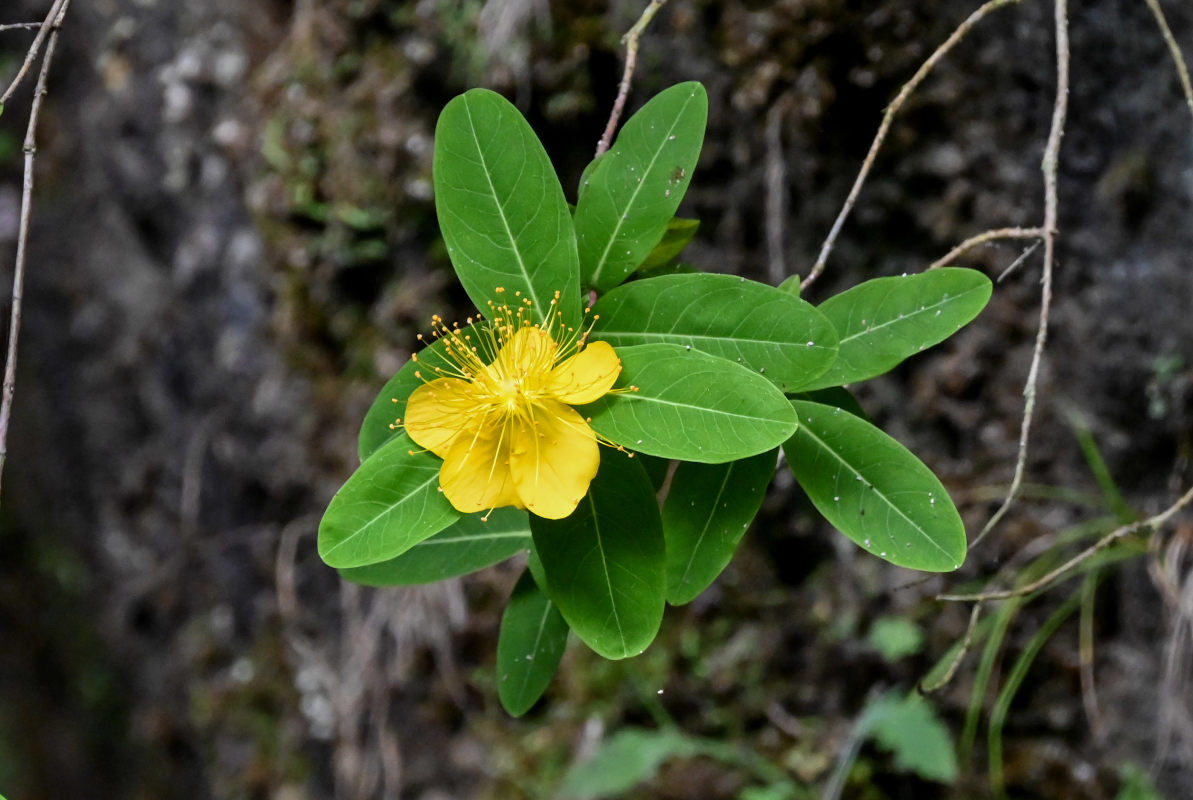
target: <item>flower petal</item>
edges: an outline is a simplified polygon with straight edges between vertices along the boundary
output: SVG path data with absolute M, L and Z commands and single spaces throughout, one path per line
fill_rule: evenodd
M 411 393 L 406 406 L 406 415 L 403 424 L 408 434 L 418 445 L 431 451 L 442 458 L 446 458 L 453 442 L 460 433 L 475 425 L 468 421 L 478 418 L 478 402 L 471 383 L 457 378 L 440 378 L 419 386 Z
M 607 393 L 616 381 L 621 369 L 621 364 L 612 346 L 605 342 L 597 341 L 590 343 L 581 351 L 557 366 L 548 377 L 547 388 L 554 397 L 565 403 L 576 405 L 591 403 Z
M 560 402 L 546 399 L 529 406 L 528 416 L 513 418 L 510 457 L 510 472 L 521 504 L 538 516 L 553 519 L 560 519 L 572 514 L 598 470 L 600 455 L 595 435 L 585 421 L 576 411 Z
M 558 345 L 548 333 L 537 326 L 528 325 L 518 329 L 502 346 L 492 366 L 499 378 L 518 378 L 543 374 L 549 370 L 553 364 L 558 350 Z
M 523 507 L 511 478 L 510 453 L 510 426 L 503 420 L 490 420 L 490 424 L 484 425 L 455 439 L 440 471 L 440 483 L 445 496 L 456 509 L 465 513 L 484 511 L 503 506 L 512 505 Z

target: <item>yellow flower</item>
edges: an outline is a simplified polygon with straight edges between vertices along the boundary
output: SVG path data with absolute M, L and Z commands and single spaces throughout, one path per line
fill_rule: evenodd
M 587 342 L 587 334 L 563 327 L 557 312 L 545 327 L 527 320 L 524 309 L 492 305 L 493 318 L 468 329 L 447 328 L 438 316 L 433 320 L 444 343 L 449 369 L 435 369 L 439 377 L 420 386 L 409 396 L 403 425 L 413 441 L 444 459 L 440 474 L 441 491 L 456 509 L 466 513 L 513 505 L 546 518 L 558 519 L 571 515 L 597 472 L 600 458 L 596 436 L 583 417 L 570 406 L 591 403 L 610 391 L 622 367 L 612 347 L 604 342 Z

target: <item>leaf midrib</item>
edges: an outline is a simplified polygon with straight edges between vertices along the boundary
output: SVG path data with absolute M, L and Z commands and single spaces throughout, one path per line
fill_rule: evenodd
M 813 420 L 805 415 L 804 424 L 800 426 L 799 433 L 805 434 L 817 443 L 821 449 L 828 453 L 854 475 L 862 477 L 866 485 L 889 507 L 895 510 L 914 530 L 951 561 L 955 563 L 956 559 L 927 534 L 921 526 L 909 517 L 871 481 L 844 459 L 823 440 L 816 436 L 811 427 Z
M 661 332 L 653 331 L 647 332 L 629 331 L 604 328 L 593 332 L 603 341 L 609 337 L 630 338 L 680 338 L 692 340 L 726 342 L 733 344 L 762 345 L 786 348 L 799 349 L 801 352 L 808 349 L 830 349 L 825 345 L 819 345 L 815 344 L 810 347 L 805 342 L 769 339 L 761 339 L 672 332 Z
M 646 176 L 650 174 L 664 149 L 670 135 L 675 129 L 689 105 L 698 93 L 693 91 L 685 101 L 655 152 L 644 172 L 642 180 L 638 183 L 626 204 L 622 207 L 620 215 L 616 215 L 617 220 L 607 242 L 606 246 L 591 277 L 590 282 L 593 286 L 599 285 L 599 279 L 608 261 L 608 256 L 628 214 L 647 181 Z
M 869 335 L 891 325 L 903 322 L 937 308 L 962 299 L 973 292 L 978 291 L 981 287 L 974 287 L 947 298 L 943 298 L 935 303 L 890 319 L 880 324 L 867 327 L 853 334 L 843 337 L 839 341 L 839 347 L 855 339 Z
M 468 96 L 466 93 L 464 103 L 469 124 L 469 128 L 492 199 L 496 207 L 524 280 L 534 306 L 541 319 L 549 319 L 548 309 L 542 307 L 534 285 L 511 227 L 492 180 L 490 170 L 478 137 Z
M 623 401 L 631 401 L 648 402 L 688 409 L 709 414 L 714 414 L 762 423 L 781 425 L 789 424 L 790 420 L 779 419 L 768 417 L 754 416 L 694 405 L 666 400 L 661 398 L 632 393 L 622 396 Z
M 706 519 L 680 581 L 681 587 L 686 586 L 691 569 L 701 545 L 716 515 L 717 505 L 724 494 L 734 467 L 735 462 L 731 462 L 725 473 L 724 478 L 712 503 L 712 510 Z
M 530 532 L 513 531 L 515 532 L 501 532 L 471 535 L 454 538 L 442 538 L 436 537 L 425 540 L 414 546 L 419 547 L 451 545 L 481 541 L 488 541 L 504 539 L 531 539 Z
M 599 518 L 591 490 L 586 496 L 593 522 L 593 528 L 596 538 L 596 547 L 599 553 L 606 586 L 610 601 L 610 608 L 621 646 L 622 656 L 628 654 L 628 649 L 625 634 L 621 624 L 613 589 L 613 585 L 608 566 L 608 562 L 602 540 Z
M 531 662 L 523 672 L 521 684 L 518 690 L 517 697 L 521 701 L 540 654 L 540 647 L 547 622 L 552 610 L 552 604 L 549 598 L 543 597 L 544 603 L 543 611 L 539 620 L 534 641 L 531 650 L 535 660 Z
M 325 560 L 342 547 L 350 542 L 354 541 L 379 520 L 404 504 L 417 494 L 421 492 L 432 483 L 438 481 L 439 471 L 435 470 L 433 476 L 405 494 L 398 500 L 389 505 L 383 510 L 358 527 L 350 534 L 324 553 Z

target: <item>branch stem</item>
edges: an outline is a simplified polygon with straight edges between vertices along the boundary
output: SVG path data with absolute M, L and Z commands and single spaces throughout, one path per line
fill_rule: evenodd
M 35 89 L 23 146 L 24 164 L 21 205 L 13 281 L 9 331 L 3 382 L 0 392 L 0 477 L 2 475 L 7 453 L 7 438 L 15 389 L 18 347 L 32 201 L 37 126 L 43 101 L 46 94 L 49 69 L 57 46 L 59 31 L 70 0 L 58 0 L 52 8 L 38 36 L 39 41 L 47 30 L 49 35 Z M 30 54 L 40 45 L 38 40 L 30 49 Z M 26 59 L 26 65 L 33 60 L 31 55 Z M 20 80 L 19 74 L 13 86 Z
M 928 266 L 926 270 L 936 269 L 947 265 L 970 250 L 992 241 L 1012 239 L 1041 239 L 1044 235 L 1044 229 L 1037 227 L 1025 228 L 1017 227 L 989 230 L 971 237 L 965 240 L 951 250 L 945 255 Z
M 623 37 L 622 42 L 626 48 L 626 56 L 623 76 L 619 86 L 619 91 L 605 129 L 596 149 L 597 158 L 607 152 L 611 144 L 627 100 L 636 64 L 640 37 L 661 8 L 666 4 L 667 0 L 651 0 L 638 20 Z
M 50 9 L 40 26 L 37 35 L 26 53 L 25 58 L 20 68 L 9 85 L 0 96 L 0 106 L 5 105 L 11 97 L 30 69 L 36 59 L 47 36 L 51 36 L 60 28 L 62 19 L 71 0 L 55 0 L 54 4 Z
M 969 547 L 975 547 L 994 529 L 1013 504 L 1019 493 L 1026 469 L 1029 439 L 1034 416 L 1040 367 L 1047 339 L 1051 305 L 1058 211 L 1058 167 L 1060 146 L 1064 133 L 1068 104 L 1070 55 L 1068 33 L 1067 0 L 1054 0 L 1055 21 L 1057 80 L 1051 127 L 1041 165 L 1044 187 L 1045 210 L 1042 231 L 1044 247 L 1040 312 L 1032 358 L 1024 388 L 1024 411 L 1021 423 L 1017 458 L 1011 485 L 1005 498 Z
M 1189 70 L 1163 11 L 1157 0 L 1144 0 L 1152 12 L 1161 31 L 1162 36 L 1169 49 L 1172 59 L 1174 63 L 1186 102 L 1191 114 L 1193 114 L 1193 83 L 1191 83 Z
M 1027 585 L 1014 589 L 991 591 L 972 594 L 943 594 L 936 597 L 940 601 L 985 603 L 991 601 L 1008 599 L 1025 596 L 1047 588 L 1070 573 L 1078 566 L 1093 556 L 1120 540 L 1132 534 L 1147 531 L 1155 531 L 1165 524 L 1178 512 L 1193 501 L 1193 488 L 1189 488 L 1172 506 L 1158 514 L 1145 520 L 1121 526 L 1107 534 L 1092 545 L 1071 558 L 1063 564 Z
M 903 86 L 885 111 L 877 133 L 845 202 L 820 250 L 818 257 L 807 277 L 801 283 L 801 291 L 807 289 L 824 271 L 828 257 L 845 222 L 851 212 L 895 118 L 906 101 L 937 65 L 970 31 L 974 26 L 990 13 L 1004 6 L 1016 4 L 1021 0 L 988 0 L 956 28 L 953 32 L 920 67 L 910 80 Z

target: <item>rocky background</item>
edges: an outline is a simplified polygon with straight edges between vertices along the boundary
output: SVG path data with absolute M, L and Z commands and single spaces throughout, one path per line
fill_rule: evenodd
M 98 0 L 71 6 L 43 118 L 21 358 L 0 521 L 0 792 L 11 798 L 551 798 L 567 766 L 621 726 L 675 723 L 688 733 L 735 744 L 811 786 L 824 786 L 873 687 L 911 687 L 963 632 L 969 609 L 932 602 L 931 595 L 1060 544 L 1054 533 L 1106 513 L 1079 501 L 1100 491 L 1068 419 L 1083 416 L 1128 504 L 1148 514 L 1168 506 L 1193 477 L 1193 120 L 1154 22 L 1143 0 L 1073 2 L 1071 116 L 1062 152 L 1057 297 L 1029 468 L 1030 495 L 974 553 L 961 575 L 926 582 L 866 557 L 816 519 L 789 479 L 779 479 L 733 566 L 695 605 L 669 611 L 659 641 L 640 659 L 611 665 L 574 645 L 545 702 L 521 721 L 499 709 L 491 675 L 498 617 L 519 568 L 511 564 L 447 585 L 377 592 L 345 585 L 317 560 L 314 532 L 326 501 L 354 467 L 356 425 L 381 383 L 401 365 L 432 314 L 468 314 L 439 240 L 430 187 L 431 134 L 439 108 L 475 84 L 506 92 L 539 131 L 570 195 L 605 123 L 621 72 L 619 40 L 644 3 L 392 0 Z M 670 83 L 703 80 L 712 103 L 705 150 L 682 213 L 703 220 L 691 262 L 768 281 L 808 271 L 891 98 L 976 2 L 671 0 L 644 39 L 630 108 Z M 919 270 L 972 233 L 1042 220 L 1041 158 L 1055 92 L 1051 2 L 1023 0 L 981 23 L 915 95 L 898 121 L 821 280 L 809 291 L 814 302 L 868 277 Z M 1189 620 L 1163 599 L 1140 542 L 1138 557 L 1107 569 L 1095 600 L 1093 654 L 1081 652 L 1074 618 L 1044 645 L 1005 725 L 1006 780 L 1016 798 L 1115 798 L 1124 762 L 1149 769 L 1163 797 L 1185 798 L 1193 779 Z M 858 390 L 867 411 L 943 476 L 974 533 L 994 509 L 1013 469 L 1025 379 L 1039 307 L 1039 252 L 999 283 L 988 311 L 954 340 Z M 983 725 L 957 787 L 920 781 L 865 744 L 843 797 L 989 797 Z M 732 798 L 758 777 L 746 767 L 700 758 L 673 762 L 633 797 Z M 30 80 L 0 118 L 0 268 L 11 271 Z M 875 619 L 897 613 L 927 636 L 920 654 L 889 663 L 866 642 Z M 1080 582 L 1069 582 L 1025 607 L 1010 626 L 997 677 Z M 1189 606 L 1193 588 L 1179 549 L 1193 534 L 1188 513 L 1155 540 Z M 973 653 L 935 703 L 958 733 L 979 665 Z M 997 276 L 1025 250 L 1017 243 L 988 246 L 962 260 Z M 7 83 L 33 34 L 0 32 L 0 78 Z M 1193 6 L 1163 3 L 1178 42 L 1193 57 Z M 49 2 L 9 0 L 0 23 L 41 19 Z M 1092 670 L 1097 703 L 1082 702 L 1081 664 Z

